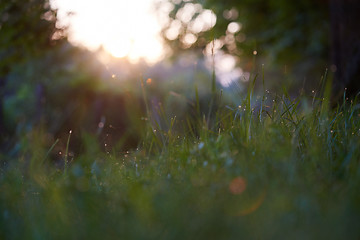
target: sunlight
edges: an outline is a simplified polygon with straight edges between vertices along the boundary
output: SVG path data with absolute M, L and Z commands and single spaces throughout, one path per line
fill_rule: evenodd
M 153 0 L 105 0 L 101 1 L 89 0 L 52 0 L 51 2 L 53 7 L 58 9 L 59 21 L 60 26 L 69 26 L 69 39 L 73 44 L 87 47 L 91 50 L 95 50 L 102 46 L 104 49 L 115 57 L 120 58 L 127 57 L 130 61 L 135 62 L 142 58 L 149 62 L 155 62 L 160 60 L 164 53 L 163 46 L 158 33 L 160 32 L 161 27 L 157 20 L 152 6 Z
M 128 55 L 130 52 L 132 45 L 131 41 L 130 40 L 125 38 L 126 39 L 118 38 L 120 39 L 112 38 L 114 39 L 110 39 L 104 42 L 104 46 L 105 50 L 112 54 L 113 56 L 118 58 L 122 58 Z

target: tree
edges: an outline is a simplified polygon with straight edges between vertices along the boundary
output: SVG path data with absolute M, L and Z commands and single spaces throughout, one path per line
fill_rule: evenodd
M 330 4 L 331 20 L 332 46 L 332 57 L 333 69 L 335 72 L 336 80 L 334 86 L 336 90 L 347 88 L 347 94 L 354 95 L 358 93 L 360 89 L 360 33 L 358 23 L 360 20 L 360 1 L 354 0 L 331 0 Z M 342 91 L 337 91 L 337 98 L 342 95 Z
M 240 58 L 239 64 L 246 70 L 251 64 L 254 52 L 261 59 L 267 59 L 266 63 L 275 63 L 273 67 L 286 65 L 289 71 L 291 71 L 301 79 L 310 73 L 322 71 L 333 63 L 331 70 L 336 71 L 335 89 L 339 92 L 343 87 L 350 86 L 355 92 L 359 90 L 358 76 L 360 67 L 359 60 L 359 32 L 357 28 L 357 22 L 360 2 L 356 0 L 306 0 L 298 1 L 276 0 L 224 0 L 220 1 L 216 0 L 187 1 L 172 1 L 172 8 L 169 14 L 169 21 L 164 25 L 163 32 L 164 39 L 175 52 L 185 49 L 203 49 L 210 40 L 219 39 L 222 43 L 222 50 Z M 211 9 L 217 16 L 215 27 L 202 29 L 198 27 L 193 27 L 199 25 L 198 21 L 204 9 Z M 177 25 L 178 29 L 175 37 L 170 34 Z M 189 36 L 195 36 L 190 44 L 185 40 Z
M 63 29 L 56 28 L 56 10 L 52 9 L 48 0 L 14 0 L 10 1 L 0 1 L 0 59 L 0 120 L 0 142 L 5 139 L 7 133 L 7 129 L 4 122 L 4 98 L 6 94 L 5 89 L 9 75 L 13 69 L 17 66 L 40 56 L 63 40 L 65 38 Z M 41 86 L 39 86 L 37 94 L 41 94 Z

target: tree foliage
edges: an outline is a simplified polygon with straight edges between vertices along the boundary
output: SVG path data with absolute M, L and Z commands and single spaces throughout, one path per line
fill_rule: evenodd
M 13 1 L 0 1 L 0 54 L 1 58 L 0 65 L 0 80 L 1 85 L 0 100 L 0 121 L 1 135 L 0 148 L 8 148 L 12 141 L 16 141 L 27 132 L 40 125 L 51 135 L 58 134 L 64 131 L 69 132 L 63 128 L 70 128 L 69 123 L 75 125 L 84 118 L 85 112 L 93 105 L 96 85 L 101 73 L 101 66 L 93 54 L 73 46 L 67 42 L 65 29 L 57 26 L 57 11 L 51 8 L 48 0 L 13 0 Z
M 48 0 L 14 0 L 10 1 L 1 1 L 0 6 L 0 36 L 0 55 L 2 60 L 0 64 L 0 73 L 3 77 L 8 72 L 10 67 L 20 62 L 40 55 L 51 48 L 64 37 L 64 31 L 56 26 L 57 16 L 56 18 L 57 11 L 51 8 Z
M 185 49 L 202 49 L 213 39 L 221 39 L 222 50 L 242 59 L 241 66 L 246 67 L 247 63 L 251 61 L 254 50 L 259 58 L 266 57 L 272 63 L 284 64 L 291 66 L 295 64 L 304 72 L 311 70 L 315 65 L 329 60 L 329 29 L 330 25 L 329 21 L 328 0 L 309 0 L 297 1 L 275 0 L 244 0 L 240 1 L 230 0 L 219 1 L 215 0 L 187 1 L 169 1 L 172 6 L 169 15 L 169 22 L 163 26 L 163 37 L 175 52 Z M 195 28 L 204 9 L 211 9 L 216 15 L 216 24 L 211 28 Z M 169 38 L 169 31 L 174 31 L 174 26 L 180 24 L 181 26 L 176 37 Z M 188 35 L 193 34 L 197 39 L 190 44 L 184 44 Z
M 1 1 L 0 4 L 0 66 L 0 124 L 1 138 L 4 138 L 8 129 L 5 124 L 4 102 L 7 94 L 9 94 L 9 89 L 7 88 L 9 77 L 14 70 L 19 69 L 19 66 L 25 63 L 30 63 L 32 59 L 37 58 L 45 53 L 64 37 L 63 30 L 56 27 L 56 10 L 52 10 L 48 0 L 13 0 L 11 1 Z M 28 91 L 20 88 L 20 95 L 23 96 Z
M 51 8 L 48 0 L 14 0 L 0 2 L 0 81 L 1 85 L 0 100 L 0 149 L 15 154 L 27 147 L 23 139 L 31 132 L 40 129 L 46 132 L 47 142 L 51 144 L 59 137 L 59 145 L 63 145 L 62 141 L 67 139 L 70 130 L 72 130 L 72 145 L 73 149 L 79 150 L 82 136 L 85 132 L 98 135 L 99 141 L 105 141 L 109 147 L 121 137 L 125 142 L 123 146 L 133 146 L 137 144 L 138 134 L 129 124 L 130 118 L 139 119 L 137 115 L 142 110 L 136 95 L 128 92 L 125 99 L 124 89 L 115 88 L 110 84 L 114 83 L 109 71 L 101 63 L 94 53 L 71 45 L 66 39 L 66 29 L 59 28 L 57 22 L 57 11 Z M 132 110 L 131 114 L 127 114 L 128 100 L 131 101 Z M 128 130 L 133 132 L 127 136 L 123 137 Z M 98 127 L 99 122 L 103 123 L 103 129 Z M 109 129 L 111 125 L 113 129 Z

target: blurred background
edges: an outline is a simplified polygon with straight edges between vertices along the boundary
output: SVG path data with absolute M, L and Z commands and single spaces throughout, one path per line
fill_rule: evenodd
M 147 119 L 144 97 L 150 104 L 150 110 L 156 115 L 162 107 L 167 118 L 177 117 L 181 120 L 194 113 L 196 95 L 200 98 L 201 111 L 206 113 L 216 79 L 216 89 L 223 89 L 223 101 L 227 104 L 239 104 L 250 82 L 257 75 L 264 79 L 264 83 L 258 82 L 255 90 L 275 92 L 286 90 L 293 97 L 303 94 L 314 94 L 325 71 L 333 82 L 333 95 L 336 100 L 346 87 L 349 95 L 355 95 L 359 90 L 360 40 L 357 24 L 359 16 L 360 4 L 357 0 L 306 0 L 300 1 L 266 0 L 224 0 L 220 1 L 210 0 L 195 1 L 187 0 L 100 0 L 14 0 L 0 2 L 0 147 L 4 156 L 14 156 L 25 149 L 32 137 L 31 132 L 35 129 L 42 129 L 44 146 L 48 148 L 58 139 L 57 152 L 63 151 L 70 129 L 72 133 L 72 152 L 81 152 L 88 137 L 93 135 L 104 152 L 116 148 L 120 151 L 138 147 Z

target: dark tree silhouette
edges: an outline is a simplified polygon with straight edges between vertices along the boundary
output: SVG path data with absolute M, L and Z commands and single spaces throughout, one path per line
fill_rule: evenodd
M 49 49 L 53 48 L 56 43 L 64 39 L 64 30 L 56 27 L 56 10 L 52 9 L 48 0 L 13 0 L 11 1 L 0 1 L 0 8 L 0 82 L 0 143 L 4 140 L 7 134 L 7 129 L 4 120 L 4 107 L 5 87 L 7 83 L 9 74 L 17 65 L 33 59 L 42 55 Z M 38 95 L 42 92 L 38 90 Z M 40 85 L 37 89 L 41 89 Z
M 345 87 L 346 88 L 349 95 L 354 95 L 358 93 L 360 89 L 360 32 L 359 28 L 360 16 L 360 1 L 356 0 L 330 0 L 331 25 L 332 47 L 332 55 L 333 69 L 335 73 L 334 91 L 337 99 L 342 93 Z

